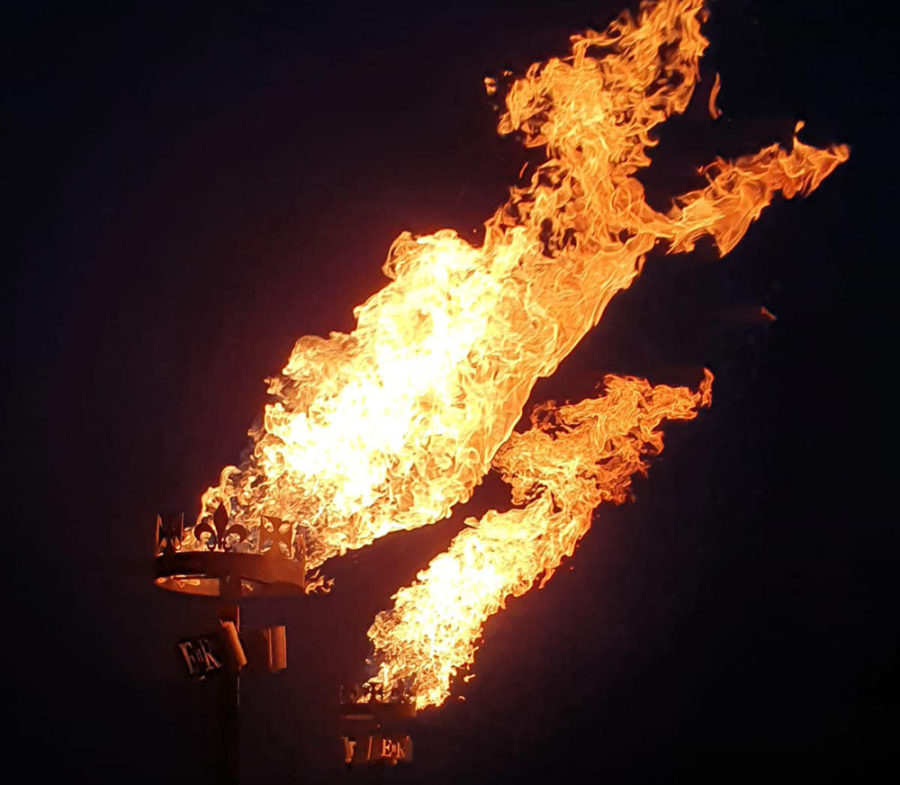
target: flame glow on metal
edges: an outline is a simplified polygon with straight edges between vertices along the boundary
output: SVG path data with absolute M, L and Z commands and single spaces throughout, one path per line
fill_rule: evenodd
M 246 463 L 223 470 L 219 483 L 204 494 L 198 524 L 208 520 L 223 504 L 232 523 L 251 530 L 267 517 L 297 523 L 303 534 L 310 568 L 392 532 L 430 525 L 467 500 L 492 466 L 512 486 L 512 510 L 489 513 L 463 530 L 371 626 L 373 678 L 389 689 L 411 691 L 419 708 L 445 702 L 454 676 L 472 662 L 484 621 L 513 597 L 548 579 L 589 528 L 593 511 L 601 502 L 624 502 L 632 475 L 646 471 L 646 456 L 662 450 L 661 421 L 693 418 L 711 399 L 712 374 L 707 373 L 696 391 L 607 376 L 604 395 L 574 405 L 537 407 L 527 433 L 512 432 L 537 379 L 549 376 L 602 316 L 613 295 L 631 286 L 651 249 L 661 245 L 667 253 L 689 252 L 701 237 L 710 236 L 722 255 L 733 249 L 777 192 L 788 198 L 812 192 L 850 154 L 844 145 L 818 149 L 794 139 L 790 150 L 774 145 L 732 161 L 717 159 L 701 169 L 704 186 L 674 197 L 667 213 L 650 207 L 636 174 L 649 165 L 656 127 L 685 110 L 700 79 L 699 61 L 708 43 L 700 30 L 706 14 L 703 0 L 660 0 L 642 4 L 637 16 L 624 13 L 604 30 L 573 35 L 570 54 L 535 64 L 509 85 L 498 131 L 544 151 L 545 160 L 485 223 L 484 243 L 475 247 L 448 228 L 423 237 L 404 233 L 394 241 L 383 268 L 391 282 L 356 308 L 354 332 L 300 338 L 280 375 L 269 381 L 270 402 Z M 184 546 L 202 548 L 206 543 L 188 531 Z M 718 76 L 708 106 L 715 118 Z M 485 80 L 489 93 L 499 90 L 495 81 Z

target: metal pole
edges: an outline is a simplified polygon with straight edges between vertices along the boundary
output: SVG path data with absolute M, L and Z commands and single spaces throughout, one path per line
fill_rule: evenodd
M 225 785 L 237 785 L 239 778 L 239 765 L 240 727 L 239 718 L 240 696 L 240 670 L 233 657 L 229 656 L 221 688 L 222 734 L 222 748 L 219 764 L 220 772 L 219 781 Z M 239 578 L 232 579 L 230 575 L 220 579 L 220 597 L 223 603 L 219 611 L 219 620 L 223 622 L 232 622 L 239 633 L 240 630 L 240 615 L 239 600 L 241 595 Z

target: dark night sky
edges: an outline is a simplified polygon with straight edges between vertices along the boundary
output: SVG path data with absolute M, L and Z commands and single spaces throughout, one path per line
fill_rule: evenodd
M 503 198 L 523 159 L 517 142 L 499 139 L 481 77 L 565 52 L 568 33 L 608 21 L 622 0 L 588 2 L 317 6 L 285 2 L 21 3 L 3 13 L 7 201 L 5 326 L 11 350 L 7 388 L 4 695 L 9 763 L 23 763 L 30 773 L 110 781 L 209 781 L 215 768 L 216 720 L 210 689 L 184 679 L 171 649 L 177 637 L 209 628 L 214 606 L 164 594 L 150 585 L 154 515 L 194 507 L 198 494 L 245 446 L 245 430 L 264 405 L 263 377 L 278 370 L 298 335 L 352 329 L 351 309 L 382 285 L 381 263 L 393 236 L 450 226 L 470 234 Z M 665 127 L 646 186 L 657 200 L 690 184 L 691 166 L 788 138 L 795 118 L 807 120 L 806 141 L 850 143 L 852 156 L 808 201 L 776 201 L 733 254 L 719 263 L 707 247 L 688 258 L 653 256 L 635 287 L 616 298 L 605 319 L 533 398 L 578 398 L 607 372 L 642 373 L 657 382 L 694 383 L 703 364 L 717 373 L 714 407 L 695 422 L 669 427 L 666 452 L 637 484 L 635 504 L 602 510 L 577 553 L 544 590 L 515 601 L 489 623 L 466 697 L 415 720 L 416 764 L 384 777 L 402 783 L 514 782 L 532 776 L 556 782 L 828 781 L 846 774 L 861 782 L 895 742 L 897 725 L 896 539 L 893 520 L 879 510 L 873 441 L 891 408 L 884 380 L 892 353 L 870 351 L 878 338 L 858 303 L 872 302 L 897 251 L 892 243 L 895 168 L 889 160 L 895 95 L 888 30 L 856 2 L 715 2 L 705 74 L 722 72 L 725 119 L 713 125 L 705 114 L 706 78 L 695 108 Z M 360 677 L 370 619 L 458 530 L 463 512 L 429 529 L 390 538 L 335 565 L 332 595 L 245 608 L 248 623 L 287 622 L 290 670 L 281 676 L 245 680 L 242 753 L 245 782 L 372 782 L 372 773 L 342 772 L 334 712 L 338 684 Z M 769 327 L 741 316 L 761 304 L 779 316 Z M 469 511 L 503 499 L 486 487 Z

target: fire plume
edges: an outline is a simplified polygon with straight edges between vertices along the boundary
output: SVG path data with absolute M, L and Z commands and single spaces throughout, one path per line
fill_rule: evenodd
M 774 145 L 732 161 L 717 159 L 700 170 L 705 185 L 675 198 L 664 213 L 650 207 L 636 173 L 650 165 L 655 129 L 673 115 L 684 112 L 700 80 L 699 61 L 708 43 L 700 31 L 706 13 L 703 0 L 663 0 L 642 4 L 636 17 L 624 12 L 604 30 L 572 35 L 570 55 L 535 64 L 509 86 L 498 130 L 546 153 L 527 185 L 512 188 L 506 202 L 486 221 L 483 244 L 474 247 L 449 228 L 422 237 L 403 232 L 393 243 L 383 268 L 390 282 L 353 311 L 358 323 L 353 333 L 299 339 L 280 375 L 269 381 L 270 402 L 246 463 L 224 469 L 219 484 L 203 494 L 200 521 L 224 504 L 232 520 L 252 529 L 264 515 L 299 523 L 311 567 L 398 530 L 409 530 L 438 521 L 469 497 L 493 465 L 511 485 L 515 508 L 472 522 L 411 586 L 399 591 L 393 611 L 379 615 L 369 634 L 375 646 L 374 668 L 386 688 L 412 688 L 419 706 L 438 705 L 448 696 L 451 677 L 472 660 L 482 623 L 510 596 L 525 592 L 542 576 L 545 581 L 590 526 L 591 512 L 599 503 L 623 501 L 632 475 L 645 469 L 645 455 L 662 450 L 661 421 L 693 418 L 699 405 L 709 403 L 711 375 L 696 392 L 608 376 L 605 396 L 570 406 L 537 408 L 529 432 L 512 433 L 537 379 L 550 375 L 600 318 L 614 294 L 632 285 L 650 251 L 661 243 L 668 253 L 689 252 L 701 237 L 710 236 L 722 255 L 733 249 L 777 192 L 787 198 L 810 193 L 849 155 L 844 145 L 818 149 L 794 139 L 790 150 Z M 490 93 L 501 89 L 494 80 L 485 80 Z
M 493 466 L 512 487 L 513 508 L 505 512 L 489 511 L 481 520 L 471 519 L 446 551 L 435 558 L 414 584 L 397 592 L 393 610 L 379 614 L 369 631 L 379 665 L 373 680 L 396 691 L 413 693 L 418 708 L 442 704 L 450 694 L 451 680 L 462 666 L 471 665 L 484 622 L 505 605 L 506 598 L 524 595 L 538 580 L 544 585 L 590 527 L 594 509 L 602 503 L 625 502 L 632 476 L 646 471 L 645 456 L 662 452 L 663 438 L 659 426 L 664 419 L 693 420 L 698 406 L 711 404 L 712 375 L 707 371 L 699 391 L 651 385 L 645 380 L 607 376 L 605 396 L 558 408 L 552 402 L 536 408 L 531 416 L 532 427 L 524 433 L 514 433 L 498 452 Z

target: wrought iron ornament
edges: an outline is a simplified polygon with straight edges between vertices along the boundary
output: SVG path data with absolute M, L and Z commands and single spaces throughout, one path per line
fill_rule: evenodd
M 166 522 L 157 515 L 156 558 L 156 584 L 162 588 L 186 594 L 247 597 L 268 594 L 302 593 L 305 589 L 305 544 L 298 525 L 270 516 L 263 516 L 259 526 L 249 527 L 231 522 L 223 504 L 212 516 L 202 520 L 186 533 L 183 513 Z

